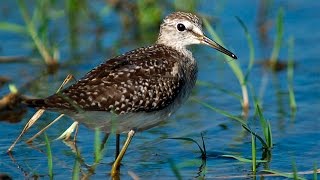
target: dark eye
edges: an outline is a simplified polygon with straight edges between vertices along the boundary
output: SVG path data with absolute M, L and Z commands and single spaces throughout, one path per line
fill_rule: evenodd
M 177 23 L 177 28 L 179 31 L 183 31 L 187 29 L 186 28 L 183 24 L 179 23 L 178 25 Z

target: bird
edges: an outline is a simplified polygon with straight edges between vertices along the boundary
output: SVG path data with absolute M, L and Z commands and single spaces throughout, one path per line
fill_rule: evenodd
M 42 99 L 29 99 L 24 102 L 29 106 L 62 113 L 81 123 L 90 128 L 97 128 L 106 133 L 114 132 L 118 135 L 124 133 L 129 133 L 124 146 L 118 154 L 112 168 L 112 175 L 116 172 L 134 134 L 141 131 L 154 127 L 170 117 L 188 98 L 196 83 L 198 71 L 197 62 L 188 47 L 194 44 L 203 44 L 211 47 L 237 60 L 237 56 L 203 34 L 202 21 L 197 15 L 187 12 L 178 12 L 174 12 L 166 16 L 160 26 L 159 34 L 155 44 L 148 46 L 135 49 L 107 60 L 91 70 L 82 78 L 75 83 L 57 93 Z

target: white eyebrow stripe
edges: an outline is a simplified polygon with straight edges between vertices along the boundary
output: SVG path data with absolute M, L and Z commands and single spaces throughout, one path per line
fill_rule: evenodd
M 193 24 L 188 21 L 184 20 L 183 20 L 179 22 L 178 20 L 177 24 L 181 23 L 185 26 L 187 30 L 192 30 L 194 26 L 193 25 Z
M 203 34 L 203 32 L 199 29 L 200 28 L 194 27 L 192 30 L 193 33 L 198 35 L 199 37 L 199 35 L 202 36 Z

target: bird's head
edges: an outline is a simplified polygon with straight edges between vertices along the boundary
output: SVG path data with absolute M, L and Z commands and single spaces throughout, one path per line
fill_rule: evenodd
M 176 12 L 167 16 L 164 20 L 160 27 L 160 31 L 157 42 L 159 44 L 163 44 L 172 47 L 176 49 L 185 49 L 187 45 L 198 44 L 204 44 L 209 46 L 233 58 L 234 60 L 238 58 L 231 52 L 220 45 L 214 41 L 205 36 L 202 29 L 202 22 L 200 18 L 193 14 L 184 12 Z

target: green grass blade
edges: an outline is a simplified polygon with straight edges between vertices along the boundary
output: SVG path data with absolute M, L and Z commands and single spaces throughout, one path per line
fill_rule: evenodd
M 237 61 L 232 59 L 232 58 L 226 55 L 223 56 L 228 60 L 228 64 L 235 74 L 238 79 L 240 84 L 242 85 L 244 82 L 244 77 L 242 71 L 237 63 Z M 221 39 L 212 27 L 210 26 L 209 22 L 205 19 L 203 19 L 204 25 L 208 31 L 209 35 L 212 36 L 212 37 L 216 42 L 225 47 Z
M 5 31 L 17 33 L 21 34 L 25 34 L 27 33 L 24 26 L 19 25 L 17 24 L 6 22 L 0 22 L 0 30 Z
M 259 117 L 259 118 L 263 132 L 267 145 L 267 148 L 270 149 L 271 149 L 273 145 L 272 138 L 271 126 L 269 122 L 265 119 L 263 115 L 259 105 L 257 105 L 257 110 Z
M 198 103 L 212 110 L 229 118 L 235 120 L 241 124 L 244 129 L 245 129 L 259 139 L 259 140 L 263 145 L 263 146 L 267 148 L 268 146 L 266 142 L 260 136 L 253 132 L 244 120 L 227 112 L 227 111 L 222 110 L 214 107 L 209 104 L 202 101 L 196 98 L 191 98 L 191 100 L 193 100 Z
M 170 168 L 171 168 L 176 178 L 176 179 L 181 180 L 182 180 L 182 177 L 177 166 L 172 159 L 169 159 Z
M 288 178 L 294 178 L 293 174 L 291 173 L 286 173 L 273 170 L 262 170 L 262 172 L 265 172 L 277 175 L 278 176 L 280 176 Z M 300 180 L 306 180 L 305 178 L 298 176 L 297 175 L 297 179 Z
M 247 89 L 245 79 L 242 71 L 240 67 L 237 63 L 238 62 L 234 60 L 230 57 L 226 55 L 223 56 L 227 59 L 228 64 L 233 72 L 236 76 L 238 80 L 242 90 L 242 99 L 243 97 L 242 104 L 243 108 L 247 109 L 249 106 L 249 102 Z M 210 25 L 208 21 L 204 17 L 203 19 L 204 25 L 210 35 L 211 36 L 212 36 L 215 41 L 221 45 L 224 46 L 223 42 L 222 41 L 219 37 L 218 35 Z
M 196 98 L 193 98 L 191 99 L 198 103 L 212 110 L 229 118 L 237 121 L 243 125 L 247 126 L 245 125 L 247 125 L 245 121 L 242 119 L 229 113 L 228 112 L 214 107 L 209 104 L 202 101 Z
M 296 164 L 293 160 L 292 165 L 293 175 L 293 179 L 297 180 L 298 178 L 297 169 Z
M 199 80 L 197 80 L 196 85 L 197 86 L 199 86 L 211 88 L 218 91 L 223 92 L 223 93 L 233 97 L 241 101 L 242 98 L 243 97 L 238 94 L 234 92 L 222 87 L 222 85 L 217 84 L 205 81 Z
M 257 161 L 256 154 L 256 139 L 254 135 L 252 133 L 251 135 L 251 140 L 252 150 L 251 148 L 252 152 L 252 170 L 255 174 L 256 172 L 256 164 L 257 166 L 256 161 Z
M 318 177 L 317 170 L 318 172 L 317 167 L 316 163 L 314 163 L 314 167 L 313 180 L 317 180 L 317 175 Z
M 292 110 L 296 110 L 297 106 L 296 104 L 294 91 L 293 87 L 294 65 L 294 56 L 293 58 L 294 50 L 294 38 L 292 37 L 290 37 L 288 41 L 288 66 L 287 71 L 288 87 L 290 103 L 290 106 Z
M 51 180 L 52 178 L 53 180 L 53 166 L 52 153 L 50 143 L 48 138 L 46 134 L 45 133 L 45 138 L 46 148 L 48 159 L 48 174 Z
M 267 126 L 266 120 L 265 120 L 259 105 L 257 106 L 257 110 L 259 117 L 259 118 L 261 122 L 265 136 L 267 134 L 265 130 L 266 130 Z
M 269 121 L 267 121 L 268 126 L 267 130 L 268 140 L 269 145 L 268 143 L 268 146 L 270 148 L 274 147 L 273 146 L 273 141 L 272 134 L 271 125 Z
M 280 8 L 278 11 L 278 13 L 276 23 L 277 32 L 275 42 L 274 40 L 274 44 L 272 52 L 270 59 L 273 65 L 277 62 L 280 50 L 283 37 L 283 20 L 284 12 L 283 8 Z
M 249 62 L 246 73 L 245 72 L 245 76 L 244 81 L 247 82 L 248 80 L 249 75 L 254 64 L 255 55 L 255 51 L 252 38 L 246 26 L 242 20 L 238 17 L 236 15 L 236 18 L 240 24 L 244 31 L 247 41 L 249 49 Z
M 263 147 L 267 148 L 268 147 L 267 143 L 263 140 L 263 138 L 254 132 L 247 126 L 242 125 L 243 128 L 253 135 L 260 141 L 263 146 Z
M 262 105 L 260 104 L 262 104 L 258 97 L 256 95 L 253 87 L 250 83 L 249 85 L 250 89 L 253 99 L 254 106 L 255 110 L 255 114 L 258 112 L 257 107 L 257 106 L 262 107 Z
M 183 168 L 190 167 L 194 167 L 196 165 L 200 164 L 204 162 L 205 163 L 203 160 L 197 159 L 186 159 L 188 160 L 184 160 L 178 163 L 177 164 L 176 166 L 182 169 Z
M 72 173 L 72 180 L 79 180 L 80 178 L 79 179 L 80 169 L 80 164 L 77 157 L 76 156 L 75 160 Z
M 222 157 L 234 158 L 235 159 L 239 160 L 241 162 L 248 163 L 252 163 L 252 159 L 249 159 L 234 155 L 222 155 Z M 263 163 L 268 162 L 265 160 L 256 160 L 256 162 Z
M 56 62 L 51 56 L 48 49 L 39 37 L 36 30 L 35 26 L 32 22 L 28 13 L 26 4 L 25 4 L 24 0 L 18 0 L 18 6 L 22 15 L 23 18 L 26 24 L 27 30 L 29 34 L 36 46 L 39 52 L 43 58 L 46 63 L 50 65 L 55 64 Z
M 203 155 L 202 153 L 202 159 L 206 159 L 207 155 L 206 156 L 206 151 L 207 153 L 204 139 L 203 133 L 201 133 L 202 145 L 204 153 Z
M 206 153 L 203 148 L 202 148 L 198 142 L 191 138 L 179 137 L 175 138 L 168 138 L 166 139 L 171 139 L 182 140 L 192 142 L 196 144 L 201 152 L 202 156 L 206 154 Z

